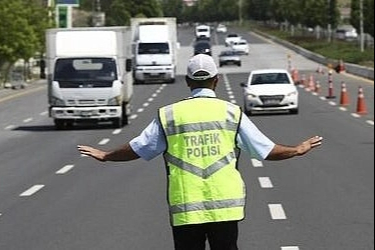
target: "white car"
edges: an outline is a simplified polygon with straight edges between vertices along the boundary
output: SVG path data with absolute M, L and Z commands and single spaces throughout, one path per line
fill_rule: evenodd
M 219 24 L 217 27 L 216 32 L 219 33 L 227 33 L 227 27 L 223 24 Z
M 279 69 L 271 69 L 267 70 L 256 70 L 251 72 L 247 83 L 243 83 L 241 84 L 244 89 L 244 111 L 247 115 L 251 115 L 256 112 L 288 111 L 293 114 L 298 114 L 299 110 L 299 95 L 298 90 L 291 76 L 287 70 Z
M 237 35 L 239 34 L 231 33 L 233 34 L 228 34 L 226 38 L 225 39 L 225 46 L 227 46 L 227 47 L 232 45 L 235 42 L 239 42 L 241 40 L 241 36 Z
M 239 54 L 244 54 L 248 55 L 249 53 L 249 46 L 247 41 L 242 39 L 240 41 L 236 41 L 232 43 L 231 47 L 233 51 Z

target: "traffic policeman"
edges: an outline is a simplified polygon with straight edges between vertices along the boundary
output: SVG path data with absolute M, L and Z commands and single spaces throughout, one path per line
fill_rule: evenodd
M 238 169 L 238 160 L 240 149 L 260 160 L 282 160 L 304 155 L 322 144 L 322 137 L 318 136 L 313 137 L 295 146 L 286 146 L 274 143 L 267 137 L 244 115 L 239 106 L 217 98 L 215 92 L 218 82 L 218 69 L 212 57 L 200 53 L 189 60 L 186 78 L 187 85 L 192 91 L 191 97 L 159 109 L 158 115 L 140 135 L 119 148 L 108 152 L 88 146 L 77 146 L 80 153 L 94 158 L 100 161 L 129 161 L 141 158 L 149 161 L 163 153 L 168 171 L 168 200 L 170 219 L 173 231 L 175 250 L 205 250 L 205 245 L 208 240 L 211 250 L 237 250 L 238 230 L 238 222 L 245 218 L 246 190 L 244 182 Z

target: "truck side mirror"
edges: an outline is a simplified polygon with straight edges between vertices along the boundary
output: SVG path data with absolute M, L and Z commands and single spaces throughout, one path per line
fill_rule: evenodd
M 133 67 L 132 63 L 132 59 L 126 59 L 126 72 L 131 72 L 132 70 L 132 65 Z

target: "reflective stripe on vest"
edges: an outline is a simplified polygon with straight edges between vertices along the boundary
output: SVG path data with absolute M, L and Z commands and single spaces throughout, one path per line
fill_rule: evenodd
M 168 196 L 170 208 L 171 222 L 173 226 L 208 223 L 212 222 L 242 220 L 244 216 L 245 196 L 245 187 L 237 167 L 237 155 L 236 138 L 242 112 L 238 106 L 215 98 L 192 98 L 160 109 L 159 116 L 167 140 L 167 150 L 164 155 L 169 175 Z

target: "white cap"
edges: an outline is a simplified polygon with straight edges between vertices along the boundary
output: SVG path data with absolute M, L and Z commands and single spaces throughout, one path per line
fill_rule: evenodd
M 213 58 L 211 56 L 204 54 L 198 54 L 190 59 L 188 64 L 187 71 L 187 75 L 190 79 L 195 80 L 201 81 L 209 79 L 214 77 L 218 74 L 218 70 Z

